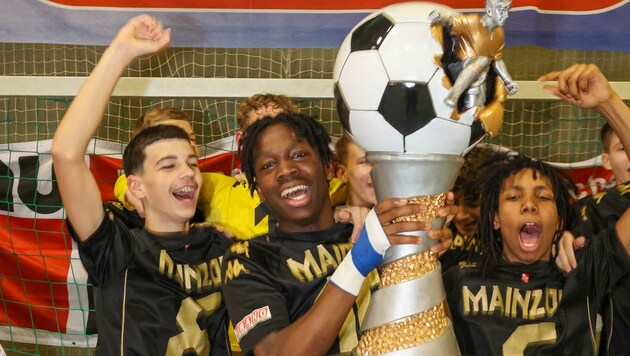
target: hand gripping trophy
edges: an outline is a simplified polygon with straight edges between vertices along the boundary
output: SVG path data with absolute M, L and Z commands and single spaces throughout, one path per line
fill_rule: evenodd
M 378 201 L 392 197 L 408 198 L 411 203 L 423 203 L 429 208 L 425 214 L 405 218 L 432 222 L 433 229 L 441 229 L 445 220 L 436 216 L 436 210 L 445 203 L 445 193 L 451 188 L 463 161 L 462 155 L 485 135 L 488 125 L 480 120 L 478 107 L 463 109 L 454 115 L 454 108 L 444 102 L 451 92 L 452 78 L 444 64 L 447 42 L 454 40 L 436 18 L 454 19 L 461 16 L 446 6 L 427 2 L 405 2 L 388 6 L 366 17 L 354 27 L 339 49 L 333 75 L 339 117 L 345 130 L 367 151 L 367 160 L 374 164 L 371 174 Z M 438 257 L 428 249 L 435 243 L 424 230 L 412 233 L 424 239 L 419 245 L 396 245 L 388 248 L 378 269 L 381 280 L 378 290 L 374 293 L 361 327 L 362 334 L 355 352 L 359 355 L 389 354 L 394 355 L 458 355 L 459 351 L 447 310 Z M 503 97 L 495 93 L 491 104 L 502 108 Z M 489 105 L 479 104 L 483 112 Z

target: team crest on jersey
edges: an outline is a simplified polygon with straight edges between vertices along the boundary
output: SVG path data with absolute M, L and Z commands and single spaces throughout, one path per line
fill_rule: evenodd
M 268 305 L 267 306 L 256 309 L 249 314 L 244 317 L 240 322 L 238 322 L 234 328 L 236 337 L 240 343 L 242 337 L 248 333 L 254 327 L 261 322 L 271 319 L 271 313 Z

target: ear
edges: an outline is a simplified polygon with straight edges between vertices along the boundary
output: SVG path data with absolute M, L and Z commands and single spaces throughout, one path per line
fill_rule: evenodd
M 500 228 L 500 223 L 499 219 L 497 215 L 495 215 L 494 218 L 493 222 L 493 226 L 494 230 L 499 230 Z
M 235 140 L 234 138 L 235 143 L 235 147 L 238 149 L 240 149 L 241 141 L 243 135 L 243 131 L 241 130 L 237 130 L 235 134 Z
M 333 179 L 335 175 L 334 168 L 334 166 L 332 162 L 330 162 L 325 165 L 326 175 L 327 182 Z
M 347 173 L 347 169 L 344 165 L 340 164 L 337 166 L 337 170 L 335 176 L 340 179 L 343 183 L 347 183 L 348 182 Z
M 602 161 L 602 167 L 606 169 L 607 170 L 612 170 L 612 167 L 610 159 L 610 155 L 607 153 L 602 153 L 601 157 Z
M 256 190 L 261 201 L 265 201 L 264 194 L 263 196 L 261 189 L 257 185 Z
M 142 199 L 147 196 L 146 195 L 142 181 L 140 177 L 135 175 L 129 175 L 127 178 L 127 182 L 129 190 L 129 191 L 132 195 L 138 199 Z

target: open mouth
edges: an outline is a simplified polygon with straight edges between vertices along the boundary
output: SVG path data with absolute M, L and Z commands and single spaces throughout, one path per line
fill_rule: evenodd
M 305 198 L 310 190 L 309 186 L 303 185 L 298 185 L 293 187 L 289 188 L 286 189 L 281 192 L 281 196 L 283 199 L 287 199 L 291 200 L 298 201 Z
M 174 197 L 180 200 L 193 200 L 196 189 L 190 186 L 186 186 L 175 190 L 172 193 Z
M 522 248 L 526 251 L 532 251 L 536 249 L 540 241 L 541 235 L 541 229 L 539 224 L 531 222 L 526 222 L 522 227 L 519 233 L 519 240 Z

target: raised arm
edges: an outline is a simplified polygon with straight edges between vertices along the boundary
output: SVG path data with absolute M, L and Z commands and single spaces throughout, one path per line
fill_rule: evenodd
M 621 99 L 611 86 L 606 78 L 597 66 L 593 64 L 575 64 L 562 71 L 550 72 L 540 77 L 538 81 L 557 81 L 557 85 L 546 85 L 542 88 L 548 91 L 565 101 L 581 108 L 596 108 L 607 120 L 619 138 L 624 148 L 630 148 L 630 109 Z M 626 149 L 626 154 L 630 156 L 630 149 Z
M 366 220 L 366 225 L 357 242 L 339 266 L 315 303 L 307 313 L 290 325 L 279 331 L 269 334 L 256 345 L 254 350 L 256 355 L 312 354 L 317 355 L 325 354 L 333 343 L 347 316 L 352 307 L 366 275 L 379 264 L 386 248 L 393 244 L 415 244 L 422 241 L 416 236 L 399 235 L 400 232 L 422 230 L 427 229 L 430 223 L 420 222 L 408 222 L 390 223 L 397 217 L 420 213 L 422 205 L 408 205 L 406 200 L 388 199 L 377 205 Z
M 132 19 L 120 29 L 118 33 L 80 89 L 62 120 L 53 138 L 52 155 L 60 192 L 67 216 L 80 239 L 85 240 L 97 229 L 104 215 L 101 197 L 95 180 L 85 162 L 85 154 L 89 141 L 99 125 L 110 96 L 122 72 L 135 57 L 155 52 L 167 46 L 170 42 L 170 30 L 163 30 L 162 26 L 153 16 L 142 15 Z

